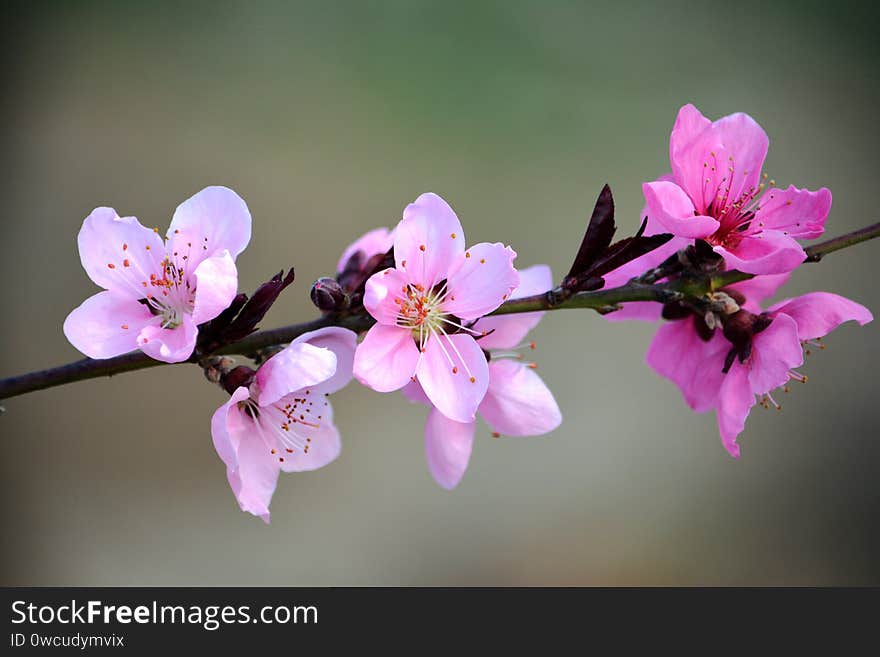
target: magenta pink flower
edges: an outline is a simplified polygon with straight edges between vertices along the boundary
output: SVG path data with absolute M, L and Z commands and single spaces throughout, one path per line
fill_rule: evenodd
M 707 335 L 699 317 L 695 316 L 667 323 L 660 327 L 648 351 L 646 360 L 653 369 L 679 387 L 687 404 L 697 413 L 715 409 L 723 445 L 732 456 L 739 457 L 740 449 L 737 440 L 757 395 L 765 407 L 778 406 L 770 392 L 792 381 L 805 381 L 806 377 L 794 369 L 803 365 L 803 347 L 824 336 L 845 321 L 853 320 L 862 325 L 872 320 L 872 315 L 865 307 L 835 294 L 816 292 L 780 302 L 762 313 L 758 302 L 772 294 L 787 279 L 787 275 L 760 276 L 730 287 L 746 297 L 742 312 L 733 316 L 732 323 Z
M 463 231 L 457 216 L 445 201 L 435 194 L 426 193 L 406 208 L 394 234 L 395 267 L 378 272 L 367 281 L 363 305 L 377 321 L 357 349 L 353 373 L 359 381 L 380 392 L 394 392 L 416 378 L 434 406 L 449 418 L 461 422 L 471 422 L 488 386 L 488 368 L 485 356 L 473 336 L 482 333 L 466 325 L 497 308 L 519 284 L 519 277 L 512 264 L 516 252 L 501 244 L 480 243 L 466 250 Z
M 192 355 L 198 334 L 197 325 L 214 318 L 230 304 L 237 292 L 237 272 L 234 260 L 248 244 L 251 232 L 251 216 L 245 203 L 235 192 L 224 187 L 208 187 L 181 204 L 175 212 L 164 243 L 155 230 L 143 227 L 134 217 L 119 217 L 112 208 L 98 207 L 86 218 L 77 238 L 82 265 L 91 279 L 105 290 L 89 298 L 68 316 L 64 324 L 64 333 L 72 345 L 91 358 L 108 358 L 139 348 L 150 357 L 167 362 L 182 362 Z
M 535 346 L 522 344 L 528 332 L 537 325 L 544 313 L 536 312 L 479 319 L 475 327 L 488 333 L 477 342 L 488 355 L 489 385 L 478 410 L 495 435 L 532 436 L 548 433 L 558 427 L 562 419 L 560 410 L 551 392 L 534 370 L 535 364 L 523 362 L 518 349 Z M 429 470 L 438 484 L 447 489 L 456 487 L 466 471 L 472 449 L 476 422 L 463 423 L 448 418 L 436 408 L 431 408 L 425 428 L 425 449 Z M 520 271 L 520 285 L 510 298 L 519 298 L 545 292 L 553 286 L 550 268 L 543 264 Z M 410 400 L 432 405 L 417 382 L 413 382 L 403 388 L 403 392 Z
M 670 161 L 673 174 L 642 185 L 649 212 L 667 231 L 679 237 L 706 239 L 725 259 L 729 268 L 756 274 L 775 274 L 791 271 L 804 261 L 805 253 L 795 238 L 812 239 L 822 234 L 831 203 L 831 194 L 825 187 L 815 192 L 791 186 L 783 191 L 763 182 L 762 170 L 769 143 L 766 133 L 750 116 L 742 113 L 732 114 L 712 123 L 692 105 L 686 105 L 680 110 L 670 138 Z
M 344 387 L 350 381 L 356 340 L 355 333 L 342 328 L 328 327 L 302 335 L 260 367 L 248 386 L 237 386 L 228 401 L 214 413 L 211 423 L 214 446 L 227 468 L 227 478 L 242 510 L 260 517 L 268 524 L 270 516 L 269 506 L 280 472 L 299 472 L 317 469 L 333 461 L 340 453 L 340 436 L 334 424 L 328 395 Z

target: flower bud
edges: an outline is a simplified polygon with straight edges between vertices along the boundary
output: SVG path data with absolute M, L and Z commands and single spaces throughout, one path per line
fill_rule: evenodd
M 238 366 L 223 373 L 220 377 L 219 384 L 231 395 L 238 387 L 249 387 L 253 381 L 256 373 L 252 368 L 245 366 Z
M 341 286 L 335 279 L 325 277 L 317 280 L 313 285 L 310 292 L 311 299 L 315 306 L 321 310 L 326 312 L 343 310 L 349 307 L 350 303 L 350 299 Z

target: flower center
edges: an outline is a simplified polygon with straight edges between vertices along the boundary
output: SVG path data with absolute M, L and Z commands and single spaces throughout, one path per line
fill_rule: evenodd
M 255 384 L 251 386 L 252 397 L 239 403 L 239 407 L 253 420 L 257 433 L 270 453 L 282 463 L 288 458 L 297 454 L 307 457 L 315 437 L 314 432 L 320 428 L 329 404 L 326 394 L 316 394 L 310 389 L 301 390 L 291 394 L 268 406 L 259 406 L 254 400 L 256 388 Z
M 394 302 L 399 306 L 397 325 L 410 329 L 417 340 L 422 345 L 426 336 L 435 333 L 444 332 L 443 323 L 453 323 L 448 318 L 448 314 L 443 312 L 442 306 L 446 296 L 447 285 L 445 280 L 428 291 L 422 285 L 410 283 L 402 288 L 402 295 L 395 298 Z
M 706 240 L 717 246 L 732 247 L 737 245 L 745 233 L 752 234 L 760 233 L 762 224 L 754 225 L 756 214 L 760 209 L 759 199 L 767 187 L 774 188 L 775 180 L 767 180 L 767 174 L 763 174 L 762 181 L 756 186 L 736 190 L 734 183 L 737 172 L 734 156 L 729 156 L 726 166 L 726 174 L 721 177 L 714 189 L 712 187 L 714 174 L 723 169 L 723 163 L 719 163 L 715 153 L 711 151 L 709 160 L 704 161 L 704 169 L 707 174 L 704 180 L 701 202 L 703 213 L 716 219 L 720 224 L 718 230 Z M 746 170 L 742 172 L 741 181 L 750 173 Z
M 154 273 L 149 275 L 149 280 L 144 282 L 144 286 L 154 291 L 147 294 L 143 302 L 147 304 L 153 314 L 162 317 L 162 328 L 175 329 L 183 323 L 183 315 L 193 311 L 195 296 L 195 289 L 185 275 L 183 267 L 179 266 L 167 256 L 162 262 L 161 278 Z

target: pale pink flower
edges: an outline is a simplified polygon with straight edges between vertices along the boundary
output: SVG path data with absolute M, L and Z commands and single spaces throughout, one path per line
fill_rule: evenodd
M 380 227 L 367 232 L 346 248 L 339 260 L 336 271 L 341 273 L 351 266 L 351 258 L 357 257 L 358 269 L 362 268 L 373 256 L 386 253 L 393 247 L 394 234 L 385 227 Z
M 816 292 L 780 302 L 762 312 L 759 303 L 764 298 L 771 296 L 789 275 L 760 276 L 730 287 L 745 296 L 743 322 L 738 333 L 745 339 L 734 345 L 719 328 L 708 338 L 697 324 L 701 319 L 695 316 L 667 323 L 660 327 L 647 353 L 646 362 L 659 374 L 670 380 L 679 387 L 687 404 L 697 413 L 715 409 L 723 445 L 732 456 L 739 457 L 740 449 L 737 440 L 757 395 L 765 407 L 779 406 L 770 392 L 793 381 L 805 381 L 806 377 L 795 369 L 802 366 L 804 349 L 846 321 L 853 320 L 862 325 L 872 320 L 872 315 L 865 307 L 835 294 Z
M 488 333 L 476 341 L 488 355 L 489 385 L 478 411 L 496 436 L 534 436 L 547 433 L 558 427 L 562 420 L 561 413 L 552 393 L 536 373 L 534 363 L 523 362 L 519 348 L 534 348 L 534 343 L 523 344 L 528 332 L 538 324 L 544 313 L 535 312 L 481 318 L 474 327 Z M 476 422 L 463 423 L 450 419 L 432 406 L 425 426 L 425 449 L 429 471 L 440 486 L 447 489 L 456 487 L 466 471 L 471 454 Z M 550 268 L 545 265 L 538 265 L 520 271 L 520 286 L 510 295 L 512 299 L 543 293 L 553 286 Z M 410 400 L 432 405 L 418 382 L 413 382 L 403 388 L 403 392 Z
M 456 215 L 446 202 L 436 194 L 426 193 L 406 208 L 394 234 L 395 267 L 378 272 L 367 281 L 363 305 L 377 321 L 357 348 L 353 373 L 359 381 L 380 392 L 394 392 L 416 378 L 434 406 L 449 418 L 461 422 L 471 422 L 488 386 L 488 366 L 483 353 L 473 336 L 482 334 L 467 325 L 493 311 L 506 300 L 520 282 L 512 263 L 517 253 L 501 244 L 480 243 L 466 250 L 462 227 Z
M 151 357 L 166 362 L 180 362 L 189 358 L 196 344 L 199 324 L 209 321 L 229 306 L 237 291 L 237 272 L 234 260 L 248 244 L 251 233 L 251 216 L 245 203 L 235 192 L 224 187 L 208 187 L 181 204 L 176 210 L 164 242 L 155 230 L 144 227 L 133 217 L 119 217 L 112 208 L 98 207 L 86 218 L 77 238 L 82 265 L 91 279 L 104 290 L 86 300 L 66 318 L 63 331 L 72 345 L 91 358 L 110 358 L 138 348 Z
M 692 105 L 686 105 L 680 110 L 670 138 L 670 159 L 672 174 L 642 185 L 648 212 L 666 231 L 683 238 L 702 238 L 709 242 L 725 259 L 729 268 L 756 274 L 777 274 L 791 271 L 804 261 L 805 253 L 795 238 L 812 239 L 823 234 L 825 220 L 831 206 L 831 193 L 825 187 L 815 192 L 790 186 L 785 191 L 763 181 L 762 170 L 769 143 L 766 133 L 749 115 L 740 113 L 730 115 L 713 122 L 706 118 Z
M 350 380 L 356 340 L 354 332 L 336 327 L 329 327 L 304 334 L 260 366 L 249 385 L 236 387 L 228 401 L 213 414 L 211 425 L 214 446 L 227 468 L 227 478 L 242 510 L 260 517 L 268 524 L 270 515 L 269 506 L 280 472 L 298 472 L 312 470 L 325 466 L 339 455 L 341 446 L 328 395 L 344 387 Z

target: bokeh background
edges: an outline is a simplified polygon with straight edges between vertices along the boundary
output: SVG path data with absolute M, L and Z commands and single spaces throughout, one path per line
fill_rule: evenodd
M 693 101 L 710 117 L 747 110 L 772 136 L 767 170 L 781 185 L 828 186 L 834 194 L 829 237 L 877 220 L 879 67 L 875 9 L 838 2 L 407 2 L 4 3 L 2 134 L 2 376 L 79 358 L 60 332 L 65 315 L 95 290 L 78 263 L 75 238 L 83 217 L 100 204 L 164 228 L 177 204 L 208 184 L 227 184 L 246 198 L 255 220 L 253 242 L 238 260 L 242 289 L 249 290 L 283 267 L 295 264 L 299 280 L 270 313 L 267 326 L 313 317 L 307 294 L 310 281 L 330 272 L 347 242 L 374 226 L 395 224 L 405 204 L 427 189 L 447 197 L 461 216 L 469 242 L 504 240 L 519 252 L 518 264 L 549 263 L 559 274 L 569 263 L 596 195 L 606 180 L 615 190 L 619 224 L 631 232 L 642 206 L 640 183 L 667 170 L 667 138 L 679 105 Z M 345 448 L 339 461 L 318 472 L 281 476 L 270 527 L 239 511 L 212 446 L 208 418 L 224 397 L 194 366 L 182 365 L 91 381 L 9 400 L 1 418 L 2 584 L 158 585 L 827 584 L 880 584 L 880 468 L 877 327 L 843 326 L 804 368 L 811 381 L 786 397 L 782 413 L 753 410 L 738 462 L 722 450 L 712 415 L 692 415 L 673 387 L 642 364 L 652 326 L 609 324 L 588 311 L 549 314 L 535 333 L 540 370 L 564 412 L 563 428 L 544 438 L 492 440 L 482 425 L 466 478 L 452 494 L 434 485 L 423 462 L 423 408 L 352 385 L 335 398 Z M 821 289 L 844 293 L 878 311 L 877 244 L 860 245 L 795 273 L 787 292 Z

